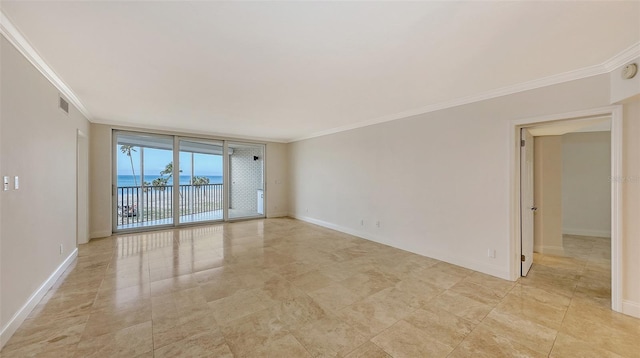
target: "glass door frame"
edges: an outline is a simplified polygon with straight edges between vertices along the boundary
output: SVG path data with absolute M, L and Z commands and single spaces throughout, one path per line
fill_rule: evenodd
M 189 142 L 187 141 L 199 142 L 204 144 L 219 145 L 223 148 L 222 157 L 223 155 L 223 171 L 222 175 L 223 181 L 222 196 L 223 200 L 222 207 L 223 214 L 221 219 L 206 220 L 191 222 L 180 222 L 180 208 L 174 211 L 174 220 L 175 226 L 186 226 L 222 222 L 226 221 L 226 206 L 227 200 L 225 196 L 226 186 L 226 172 L 225 165 L 226 161 L 225 156 L 226 151 L 224 150 L 226 141 L 222 139 L 202 138 L 189 136 L 175 135 L 174 138 L 174 148 L 178 148 L 173 152 L 174 162 L 178 164 L 173 166 L 173 177 L 178 179 L 178 181 L 174 180 L 173 187 L 173 196 L 174 203 L 180 203 L 180 183 L 179 178 L 181 165 L 180 158 L 180 142 L 182 141 Z
M 112 191 L 112 233 L 121 233 L 145 231 L 163 229 L 175 227 L 175 211 L 173 207 L 176 202 L 172 202 L 172 214 L 171 218 L 173 222 L 167 224 L 153 225 L 144 225 L 128 228 L 118 228 L 118 172 L 117 168 L 118 164 L 118 135 L 121 134 L 136 136 L 161 137 L 168 139 L 174 136 L 168 134 L 149 132 L 132 131 L 124 129 L 112 129 L 112 179 L 111 183 Z M 141 149 L 140 169 L 141 190 L 144 194 L 144 155 Z M 173 195 L 171 200 L 175 200 L 175 195 Z M 171 150 L 175 152 L 175 147 Z M 172 144 L 175 146 L 175 140 Z M 172 185 L 172 190 L 175 188 Z M 141 213 L 137 211 L 136 214 Z
M 112 232 L 117 234 L 139 232 L 173 228 L 185 226 L 202 225 L 225 222 L 232 222 L 258 219 L 267 217 L 267 199 L 268 193 L 267 186 L 267 144 L 262 142 L 229 138 L 214 137 L 159 131 L 143 131 L 122 127 L 112 127 L 111 133 L 112 151 Z M 117 140 L 119 133 L 144 136 L 173 137 L 173 182 L 172 187 L 173 223 L 153 226 L 141 226 L 133 228 L 118 229 L 117 188 L 117 155 L 118 151 Z M 180 213 L 176 203 L 179 203 L 179 181 L 180 155 L 179 144 L 180 140 L 192 140 L 204 142 L 214 142 L 223 143 L 223 218 L 218 220 L 209 220 L 205 221 L 181 223 L 179 219 Z M 229 143 L 262 146 L 263 150 L 263 165 L 262 178 L 264 195 L 263 200 L 264 213 L 259 215 L 235 218 L 229 218 L 229 203 L 231 186 L 230 179 L 230 170 Z
M 225 185 L 224 189 L 226 194 L 225 203 L 225 222 L 243 221 L 262 218 L 266 218 L 267 214 L 267 179 L 266 181 L 267 173 L 267 147 L 266 143 L 262 143 L 238 140 L 224 140 L 225 156 L 225 180 L 228 185 Z M 263 196 L 262 201 L 263 209 L 263 213 L 249 216 L 244 216 L 232 218 L 229 215 L 229 209 L 231 194 L 232 181 L 231 172 L 231 159 L 228 153 L 230 143 L 231 144 L 261 147 L 262 151 L 262 166 L 263 164 L 262 173 L 262 184 Z

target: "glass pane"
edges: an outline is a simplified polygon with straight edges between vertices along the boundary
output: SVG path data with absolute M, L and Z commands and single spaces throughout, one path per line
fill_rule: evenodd
M 165 225 L 171 225 L 173 221 L 173 206 L 171 168 L 173 153 L 173 139 L 170 137 L 118 132 L 116 136 L 116 188 L 116 230 Z
M 264 215 L 264 145 L 247 144 L 237 143 L 229 143 L 229 172 L 230 179 L 229 202 L 229 218 L 259 217 Z
M 179 203 L 180 223 L 188 223 L 218 220 L 223 220 L 223 148 L 222 143 L 216 142 L 189 140 L 180 140 L 180 149 L 179 158 L 180 162 Z

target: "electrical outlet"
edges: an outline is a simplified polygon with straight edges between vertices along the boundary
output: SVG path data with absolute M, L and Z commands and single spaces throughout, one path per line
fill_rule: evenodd
M 63 246 L 63 244 L 60 244 L 59 247 L 59 251 L 60 255 L 62 255 L 64 251 Z
M 362 218 L 360 224 L 362 226 L 364 226 L 364 221 Z
M 377 228 L 380 228 L 380 222 L 379 219 L 376 223 Z
M 495 258 L 496 256 L 496 250 L 494 249 L 488 249 L 487 254 L 489 258 Z

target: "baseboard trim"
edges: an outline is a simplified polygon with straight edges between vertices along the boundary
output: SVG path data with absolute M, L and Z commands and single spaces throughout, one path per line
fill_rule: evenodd
M 2 329 L 0 332 L 0 350 L 8 342 L 11 337 L 18 329 L 31 312 L 54 284 L 75 259 L 79 253 L 77 247 L 58 267 L 49 277 L 29 298 L 25 303 L 14 315 Z
M 442 252 L 434 251 L 424 252 L 411 247 L 400 246 L 384 237 L 342 226 L 310 217 L 297 215 L 291 212 L 288 216 L 298 220 L 306 222 L 344 233 L 362 238 L 371 241 L 379 243 L 403 250 L 456 265 L 506 280 L 511 280 L 508 270 L 496 265 L 489 265 L 482 262 L 456 257 Z
M 286 217 L 290 215 L 289 214 L 288 212 L 279 212 L 275 213 L 270 213 L 267 215 L 267 219 L 268 218 Z
M 534 251 L 539 253 L 553 255 L 560 256 L 564 255 L 564 248 L 560 246 L 534 246 Z
M 627 300 L 623 300 L 622 303 L 622 313 L 638 318 L 640 318 L 640 303 Z
M 611 230 L 607 231 L 608 230 L 587 230 L 577 229 L 563 228 L 563 234 L 566 235 L 588 236 L 595 237 L 611 238 Z
M 102 238 L 111 236 L 112 235 L 112 231 L 110 230 L 104 230 L 102 231 L 91 232 L 90 235 L 90 239 Z

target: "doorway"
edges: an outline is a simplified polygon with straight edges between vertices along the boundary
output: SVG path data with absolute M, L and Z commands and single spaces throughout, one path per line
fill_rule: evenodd
M 526 162 L 526 150 L 522 149 L 522 135 L 533 127 L 542 128 L 557 128 L 561 126 L 589 126 L 605 117 L 611 117 L 611 178 L 619 177 L 621 173 L 622 135 L 622 117 L 621 108 L 617 106 L 579 112 L 529 119 L 514 121 L 510 123 L 512 131 L 513 144 L 512 157 L 512 228 L 513 235 L 512 246 L 512 261 L 511 276 L 514 280 L 528 273 L 530 263 L 526 256 L 533 258 L 533 222 L 524 216 L 535 212 L 535 203 L 526 199 L 533 188 L 529 181 Z M 616 311 L 621 311 L 621 247 L 620 243 L 621 209 L 620 185 L 615 180 L 611 180 L 611 308 Z
M 228 143 L 228 149 L 229 153 L 228 157 L 229 187 L 228 214 L 229 219 L 239 219 L 244 218 L 259 217 L 264 215 L 264 203 L 265 199 L 264 190 L 264 145 L 241 143 Z

